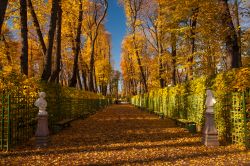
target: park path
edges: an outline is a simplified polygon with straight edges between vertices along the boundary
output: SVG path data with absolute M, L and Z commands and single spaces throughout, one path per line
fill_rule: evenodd
M 60 132 L 51 136 L 51 145 L 47 148 L 34 148 L 32 141 L 23 146 L 18 147 L 14 150 L 9 152 L 0 152 L 0 165 L 90 165 L 178 165 L 229 165 L 250 165 L 250 152 L 234 145 L 228 146 L 224 146 L 213 148 L 207 148 L 200 143 L 201 135 L 197 134 L 193 135 L 187 132 L 185 129 L 176 127 L 172 121 L 167 119 L 160 119 L 156 116 L 142 111 L 130 105 L 112 105 L 84 120 L 79 120 L 72 122 L 71 127 L 67 128 Z

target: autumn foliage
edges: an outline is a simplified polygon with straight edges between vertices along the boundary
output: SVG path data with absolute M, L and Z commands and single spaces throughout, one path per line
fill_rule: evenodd
M 105 29 L 105 23 L 108 5 L 106 0 L 68 0 L 64 1 L 50 0 L 51 1 L 28 0 L 23 3 L 20 1 L 7 0 L 6 7 L 1 15 L 1 23 L 0 60 L 1 84 L 7 84 L 4 86 L 9 86 L 6 80 L 13 80 L 12 74 L 7 73 L 14 73 L 20 77 L 25 77 L 27 82 L 31 79 L 40 80 L 51 83 L 56 83 L 65 86 L 75 87 L 82 90 L 102 93 L 104 95 L 111 94 L 112 89 L 108 91 L 108 87 L 111 87 L 113 68 L 111 50 L 111 34 Z
M 120 165 L 209 165 L 222 165 L 226 164 L 231 165 L 248 164 L 250 157 L 249 151 L 247 151 L 243 148 L 235 145 L 215 147 L 207 147 L 201 144 L 199 134 L 191 134 L 183 128 L 176 127 L 172 120 L 166 119 L 163 120 L 154 115 L 143 112 L 129 105 L 114 105 L 96 114 L 85 120 L 74 121 L 71 127 L 51 137 L 51 146 L 47 148 L 41 148 L 37 149 L 33 147 L 34 140 L 29 141 L 25 146 L 21 146 L 10 152 L 0 152 L 0 165 L 7 165 L 9 164 L 14 165 L 19 164 L 32 165 Z
M 245 24 L 249 21 L 249 3 L 245 1 L 240 1 L 212 0 L 208 1 L 188 0 L 126 0 L 121 2 L 124 8 L 127 20 L 128 34 L 124 39 L 122 45 L 122 55 L 121 67 L 124 80 L 124 94 L 131 95 L 141 93 L 155 89 L 186 82 L 203 76 L 207 76 L 213 79 L 217 74 L 233 69 L 231 68 L 249 67 L 249 25 Z M 239 86 L 244 86 L 249 83 L 242 80 L 242 73 L 238 73 L 237 80 Z

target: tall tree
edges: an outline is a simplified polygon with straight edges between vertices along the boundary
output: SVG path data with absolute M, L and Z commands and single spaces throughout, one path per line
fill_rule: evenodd
M 142 24 L 142 30 L 148 42 L 151 46 L 157 53 L 158 65 L 158 76 L 161 89 L 162 88 L 166 87 L 166 82 L 164 78 L 165 67 L 163 63 L 163 56 L 165 52 L 164 47 L 164 42 L 165 44 L 164 38 L 166 35 L 166 31 L 164 31 L 163 26 L 164 21 L 165 23 L 165 18 L 162 12 L 162 3 L 159 2 L 155 0 L 153 0 L 148 2 L 148 5 L 144 6 L 143 9 L 145 14 L 143 14 L 145 18 L 144 24 Z
M 91 91 L 95 91 L 94 81 L 95 73 L 94 67 L 95 59 L 95 48 L 96 40 L 98 36 L 98 32 L 99 28 L 105 17 L 107 12 L 108 6 L 108 4 L 107 0 L 96 0 L 94 3 L 93 13 L 92 17 L 93 16 L 92 20 L 93 22 L 89 24 L 91 26 L 88 28 L 92 28 L 94 27 L 93 31 L 95 32 L 90 32 L 89 34 L 91 41 L 91 46 L 90 63 L 89 82 L 89 90 Z M 103 6 L 104 8 L 101 12 L 100 8 L 100 4 L 102 8 Z
M 136 40 L 137 40 L 136 35 L 140 20 L 140 12 L 142 11 L 143 5 L 145 1 L 143 0 L 125 0 L 123 3 L 126 13 L 127 18 L 129 25 L 129 30 L 133 37 L 133 46 L 135 51 L 136 59 L 137 57 L 137 62 L 139 67 L 142 80 L 142 84 L 143 82 L 145 92 L 149 92 L 148 91 L 147 81 L 143 66 L 142 65 L 141 58 L 138 51 L 138 46 Z
M 50 82 L 55 82 L 57 79 L 57 84 L 59 80 L 59 76 L 61 69 L 61 35 L 62 19 L 62 7 L 61 9 L 62 4 L 61 0 L 59 0 L 59 4 L 57 18 L 58 16 L 57 20 L 57 24 L 56 39 L 56 65 L 55 69 L 52 74 L 50 80 Z
M 52 55 L 54 39 L 54 36 L 56 28 L 57 17 L 59 2 L 58 0 L 53 0 L 52 2 L 51 15 L 49 28 L 48 37 L 48 45 L 45 57 L 44 69 L 42 75 L 41 80 L 46 81 L 48 81 L 51 75 L 52 65 Z
M 111 42 L 110 35 L 104 28 L 104 26 L 103 26 L 99 29 L 99 33 L 96 46 L 95 60 L 95 64 L 96 80 L 99 90 L 103 95 L 106 95 L 107 91 L 107 87 L 109 82 L 110 82 L 110 77 L 112 70 L 112 68 L 110 64 L 110 42 Z
M 28 76 L 28 35 L 27 18 L 27 7 L 26 0 L 20 0 L 20 6 L 21 28 L 22 47 L 21 54 L 21 58 L 20 56 L 21 62 L 21 73 L 22 73 Z
M 172 54 L 171 52 L 172 58 L 172 63 L 171 61 L 172 65 L 172 77 L 171 75 L 172 81 L 172 85 L 176 85 L 176 58 L 177 52 L 176 48 L 177 50 L 177 46 L 176 42 L 177 43 L 176 35 L 173 31 L 171 34 L 171 48 Z
M 46 47 L 43 37 L 39 22 L 36 14 L 31 0 L 27 0 L 27 3 L 30 10 L 33 21 L 34 26 L 35 26 L 39 41 L 42 48 L 43 53 L 45 56 L 46 52 Z
M 71 44 L 75 44 L 74 54 L 74 58 L 73 71 L 72 77 L 69 84 L 70 87 L 75 87 L 77 83 L 77 77 L 79 74 L 78 59 L 80 50 L 81 40 L 81 31 L 82 25 L 83 15 L 82 0 L 79 0 L 79 12 L 78 21 L 77 32 L 75 40 L 75 42 Z
M 8 0 L 1 0 L 0 3 L 0 34 L 1 36 L 1 31 L 5 16 L 5 14 L 8 4 Z
M 240 24 L 240 18 L 239 14 L 240 16 L 239 9 L 239 2 L 238 0 L 234 0 L 235 16 L 236 23 L 235 27 L 237 34 L 238 39 L 239 51 L 240 56 L 238 57 L 240 58 L 239 61 L 240 64 L 238 65 L 242 66 L 241 53 L 242 53 L 241 48 L 242 43 L 241 40 L 242 36 L 242 32 L 241 32 L 242 30 Z
M 219 0 L 220 4 L 221 2 L 222 12 L 222 24 L 225 29 L 225 39 L 227 55 L 227 69 L 236 68 L 242 67 L 241 66 L 240 48 L 239 47 L 237 33 L 234 26 L 230 12 L 228 1 L 229 0 Z
M 189 65 L 187 71 L 188 69 L 187 79 L 191 80 L 193 77 L 193 68 L 192 66 L 194 62 L 194 54 L 196 50 L 196 33 L 197 19 L 199 11 L 199 8 L 197 7 L 193 8 L 192 9 L 192 15 L 190 19 L 190 34 L 191 48 L 191 52 L 189 58 L 188 56 L 188 61 Z

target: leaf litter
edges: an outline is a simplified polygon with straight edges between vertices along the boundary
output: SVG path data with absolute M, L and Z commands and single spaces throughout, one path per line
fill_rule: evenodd
M 0 165 L 157 165 L 155 166 L 164 165 L 250 165 L 250 151 L 238 145 L 233 145 L 214 147 L 207 147 L 201 144 L 201 134 L 191 134 L 186 129 L 177 127 L 171 119 L 160 119 L 155 115 L 144 112 L 130 105 L 112 105 L 84 120 L 77 120 L 71 123 L 71 126 L 50 137 L 50 146 L 43 148 L 36 148 L 34 145 L 34 139 L 7 152 L 0 150 Z

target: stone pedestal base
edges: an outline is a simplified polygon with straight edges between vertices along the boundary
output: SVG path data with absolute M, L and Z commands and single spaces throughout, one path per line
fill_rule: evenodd
M 217 135 L 205 135 L 207 134 L 203 135 L 202 139 L 202 143 L 207 146 L 219 146 L 218 137 Z
M 46 114 L 38 114 L 37 119 L 38 117 L 38 120 L 37 129 L 35 134 L 36 138 L 36 142 L 37 146 L 47 146 L 49 141 L 49 137 L 48 120 L 48 115 Z
M 49 136 L 45 137 L 46 136 L 40 137 L 36 136 L 36 146 L 39 147 L 47 147 L 49 143 Z
M 205 116 L 205 124 L 202 134 L 202 143 L 207 146 L 219 146 L 218 138 L 218 134 L 217 130 L 215 126 L 214 118 L 214 114 L 210 112 L 207 112 Z

